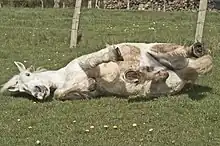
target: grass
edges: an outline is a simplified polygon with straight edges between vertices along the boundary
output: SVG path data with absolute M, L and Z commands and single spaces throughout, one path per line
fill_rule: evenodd
M 219 13 L 214 13 L 208 12 L 206 20 L 206 24 L 204 32 L 204 42 L 213 51 L 213 56 L 214 68 L 212 73 L 208 75 L 200 77 L 194 91 L 187 91 L 176 96 L 168 97 L 162 97 L 156 100 L 144 102 L 129 102 L 125 99 L 107 98 L 79 101 L 55 101 L 40 103 L 36 103 L 21 96 L 17 97 L 13 97 L 9 95 L 0 95 L 0 145 L 5 146 L 25 146 L 31 146 L 36 145 L 35 141 L 40 140 L 41 145 L 48 146 L 72 145 L 77 146 L 128 146 L 181 145 L 207 145 L 214 146 L 220 144 L 220 103 L 219 88 L 220 59 L 217 54 L 220 53 L 219 48 L 220 32 L 219 17 Z M 81 14 L 80 29 L 83 33 L 82 40 L 77 48 L 70 50 L 69 46 L 72 10 L 68 9 L 8 9 L 4 8 L 0 10 L 0 77 L 0 83 L 7 81 L 10 77 L 18 72 L 12 61 L 19 61 L 24 62 L 28 66 L 32 64 L 36 66 L 42 66 L 49 69 L 58 69 L 76 57 L 80 55 L 98 50 L 104 47 L 106 43 L 116 43 L 128 41 L 133 42 L 171 42 L 181 44 L 188 44 L 193 42 L 197 17 L 196 13 L 180 12 L 171 13 L 153 12 L 145 12 L 106 10 L 88 10 L 84 9 Z M 96 127 L 88 132 L 84 132 L 92 125 Z M 137 127 L 132 127 L 132 123 L 137 123 Z M 113 125 L 117 125 L 118 129 L 112 129 Z M 108 129 L 103 128 L 104 125 L 109 125 Z M 152 127 L 153 131 L 149 131 Z

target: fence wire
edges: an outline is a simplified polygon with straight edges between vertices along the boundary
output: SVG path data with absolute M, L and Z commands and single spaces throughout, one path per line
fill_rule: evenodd
M 70 25 L 64 24 L 70 28 L 59 28 L 51 26 L 45 27 L 35 27 L 35 26 L 46 25 L 44 24 L 39 24 L 40 22 L 51 21 L 49 24 L 50 25 L 54 23 L 54 20 L 52 19 L 47 19 L 29 20 L 25 20 L 13 19 L 11 20 L 7 19 L 6 21 L 2 20 L 0 20 L 0 22 L 2 21 L 6 22 L 11 21 L 9 22 L 15 26 L 1 25 L 0 24 L 0 28 L 3 29 L 21 29 L 47 31 L 53 30 L 62 31 L 71 31 L 71 19 L 69 18 L 66 18 L 62 19 L 54 19 L 57 20 L 70 20 L 69 23 L 69 24 Z M 193 23 L 185 22 L 179 24 L 175 24 L 172 22 L 165 22 L 159 21 L 161 22 L 147 21 L 140 21 L 136 22 L 130 21 L 131 25 L 120 25 L 108 23 L 105 24 L 105 30 L 115 30 L 112 28 L 119 27 L 123 28 L 122 26 L 124 26 L 124 30 L 125 29 L 131 29 L 129 30 L 141 28 L 143 27 L 140 25 L 144 25 L 143 26 L 147 23 L 148 28 L 145 29 L 152 30 L 160 30 L 165 29 L 169 27 L 173 27 L 174 30 L 178 28 L 183 28 L 183 30 L 186 26 L 190 26 L 193 30 L 195 26 L 196 28 L 196 22 Z M 210 29 L 215 28 L 219 28 L 220 26 L 220 24 L 213 23 L 209 22 L 205 22 L 205 27 Z M 104 24 L 101 22 L 106 22 L 106 19 L 97 19 L 92 21 L 96 22 L 96 25 L 100 24 Z M 25 26 L 28 24 L 17 24 L 17 22 L 25 22 L 29 21 L 34 22 L 28 25 L 35 25 L 33 26 Z M 87 23 L 91 22 L 89 21 L 84 21 L 84 23 L 80 23 L 80 27 L 86 28 L 88 25 Z M 109 19 L 107 19 L 110 21 L 113 21 Z M 123 20 L 119 20 L 122 22 Z M 98 31 L 100 30 L 96 30 L 94 31 Z M 129 21 L 127 20 L 125 20 L 125 21 Z M 117 32 L 120 33 L 122 32 Z
M 131 19 L 114 19 L 114 20 L 107 18 L 98 17 L 91 19 L 92 18 L 87 19 L 82 16 L 80 19 L 80 28 L 82 32 L 85 30 L 88 32 L 92 31 L 96 33 L 106 34 L 111 35 L 125 34 L 132 33 L 130 34 L 137 33 L 148 32 L 149 30 L 152 31 L 156 32 L 157 31 L 161 31 L 168 28 L 172 28 L 173 31 L 176 31 L 180 29 L 185 29 L 186 27 L 190 27 L 186 29 L 188 29 L 193 31 L 195 28 L 197 23 L 196 20 L 192 21 L 182 21 L 177 24 L 171 21 L 159 20 L 161 21 L 149 20 L 139 20 L 134 21 Z M 46 18 L 46 19 L 41 16 L 43 18 L 37 18 L 33 17 L 30 19 L 6 18 L 9 16 L 5 15 L 2 15 L 0 21 L 0 30 L 2 29 L 21 30 L 29 30 L 41 32 L 44 31 L 54 31 L 57 33 L 64 32 L 69 33 L 71 30 L 72 17 L 62 17 Z M 220 24 L 212 23 L 214 22 L 207 22 L 209 21 L 205 22 L 205 29 L 213 29 L 218 30 L 216 29 L 220 27 Z M 63 25 L 67 28 L 62 28 L 56 27 L 55 28 L 53 24 L 57 23 L 58 21 L 62 21 L 64 22 L 59 24 Z M 101 25 L 105 26 L 103 27 L 100 32 L 100 28 L 94 29 L 94 26 L 93 27 L 93 29 L 89 29 L 90 25 Z M 122 31 L 118 32 L 118 30 L 113 29 L 118 27 L 122 27 L 121 28 Z M 27 22 L 31 24 L 27 24 L 24 22 Z M 146 30 L 141 30 L 144 28 Z M 113 23 L 110 22 L 115 22 Z M 27 25 L 32 25 L 30 26 Z

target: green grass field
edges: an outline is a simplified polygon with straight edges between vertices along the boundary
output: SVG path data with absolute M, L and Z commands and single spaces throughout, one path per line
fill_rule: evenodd
M 220 145 L 220 98 L 219 94 L 220 90 L 219 81 L 220 68 L 219 47 L 220 34 L 219 13 L 215 13 L 207 12 L 206 24 L 204 32 L 204 43 L 212 50 L 214 66 L 213 73 L 200 77 L 195 87 L 194 91 L 187 91 L 177 96 L 167 97 L 162 97 L 156 100 L 137 102 L 129 102 L 125 99 L 107 98 L 78 101 L 55 101 L 40 103 L 19 96 L 15 97 L 3 95 L 0 95 L 0 146 L 35 146 L 38 139 L 43 146 L 59 146 L 63 145 L 74 146 L 126 146 L 185 145 L 197 146 L 208 145 L 213 146 Z M 82 40 L 76 49 L 69 49 L 70 32 L 71 24 L 72 10 L 68 9 L 6 9 L 4 8 L 0 10 L 0 83 L 7 81 L 10 77 L 18 72 L 12 61 L 18 61 L 23 62 L 28 66 L 32 64 L 36 66 L 40 66 L 50 69 L 58 69 L 76 57 L 80 55 L 98 50 L 104 47 L 105 43 L 134 42 L 171 42 L 181 44 L 189 44 L 193 42 L 197 17 L 197 13 L 181 12 L 170 13 L 154 12 L 143 12 L 107 10 L 83 10 L 81 14 L 80 30 L 83 34 Z M 131 126 L 134 122 L 138 125 L 135 127 Z M 114 125 L 118 126 L 118 129 L 112 129 Z M 105 129 L 104 126 L 108 124 L 109 128 Z M 90 129 L 91 124 L 96 128 Z M 85 133 L 86 128 L 91 130 Z

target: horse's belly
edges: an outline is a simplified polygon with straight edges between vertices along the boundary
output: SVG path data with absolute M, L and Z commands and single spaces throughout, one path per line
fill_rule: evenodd
M 150 84 L 142 84 L 128 83 L 120 79 L 109 82 L 100 78 L 100 79 L 97 80 L 98 88 L 103 94 L 113 95 L 126 96 L 138 94 L 144 94 L 146 92 L 148 93 L 149 88 Z
M 124 81 L 122 77 L 124 72 L 129 69 L 133 69 L 136 70 L 139 64 L 135 61 L 124 61 L 120 62 L 116 62 L 118 63 L 112 62 L 100 64 L 98 70 L 96 71 L 99 71 L 99 76 L 100 77 L 96 78 L 97 85 L 99 90 L 104 93 L 108 93 L 111 95 L 129 95 L 137 92 L 140 91 L 141 85 L 138 85 L 136 88 L 136 84 L 131 84 Z
M 180 79 L 174 72 L 171 71 L 170 70 L 168 79 L 164 82 L 159 82 L 155 83 L 151 81 L 146 81 L 143 83 L 139 84 L 133 83 L 129 83 L 123 80 L 121 76 L 109 82 L 109 80 L 104 80 L 106 79 L 102 78 L 97 79 L 98 88 L 103 94 L 108 95 L 131 96 L 130 95 L 150 96 L 156 96 L 168 94 L 173 94 L 179 92 L 184 87 L 185 83 L 185 82 Z

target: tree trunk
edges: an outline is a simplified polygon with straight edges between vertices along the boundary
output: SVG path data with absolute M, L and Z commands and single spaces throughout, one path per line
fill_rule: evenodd
M 88 0 L 88 9 L 92 8 L 92 0 Z
M 43 10 L 44 6 L 44 1 L 43 0 L 39 0 L 41 1 L 41 7 Z
M 60 0 L 54 0 L 54 8 L 59 8 L 60 6 L 59 7 Z
M 99 8 L 98 9 L 100 8 L 100 4 L 98 0 L 96 0 L 95 3 L 95 8 Z
M 65 2 L 63 2 L 62 5 L 63 8 L 65 8 Z
M 166 0 L 164 0 L 163 11 L 164 12 L 166 12 Z
M 103 6 L 104 4 L 103 8 L 106 9 L 106 2 L 107 4 L 106 0 L 103 0 Z

